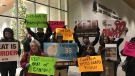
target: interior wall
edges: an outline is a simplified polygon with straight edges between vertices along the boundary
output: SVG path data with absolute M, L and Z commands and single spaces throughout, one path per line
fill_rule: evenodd
M 68 5 L 69 11 L 69 24 L 70 28 L 74 28 L 75 23 L 73 23 L 77 20 L 98 20 L 99 28 L 100 26 L 100 30 L 101 32 L 103 28 L 102 25 L 102 20 L 113 20 L 115 19 L 108 16 L 104 15 L 100 13 L 99 12 L 95 13 L 92 11 L 93 7 L 93 1 L 95 0 L 69 0 L 69 7 Z M 128 5 L 122 0 L 96 0 L 96 2 L 101 4 L 107 7 L 108 8 L 109 8 L 116 12 L 116 16 L 120 17 L 121 19 L 126 21 L 127 28 L 129 29 L 129 30 L 125 38 L 123 39 L 125 39 L 121 45 L 120 46 L 120 51 L 124 46 L 125 41 L 129 41 L 131 37 L 134 37 L 135 36 L 134 31 L 135 33 L 135 11 Z M 96 49 L 96 51 L 99 45 L 98 43 L 95 47 Z M 90 38 L 91 42 L 94 38 Z

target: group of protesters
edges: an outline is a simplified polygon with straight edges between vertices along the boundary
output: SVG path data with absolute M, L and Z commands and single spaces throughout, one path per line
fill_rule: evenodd
M 81 76 L 117 76 L 117 70 L 119 63 L 120 65 L 121 59 L 119 51 L 119 47 L 122 42 L 123 42 L 124 38 L 120 38 L 117 40 L 114 38 L 106 36 L 100 35 L 100 30 L 99 26 L 97 29 L 98 33 L 98 36 L 92 41 L 88 40 L 91 38 L 87 37 L 83 37 L 81 41 L 80 41 L 76 35 L 76 26 L 74 29 L 73 38 L 75 39 L 72 41 L 63 40 L 63 35 L 59 33 L 59 34 L 56 35 L 56 32 L 52 32 L 52 30 L 48 23 L 48 26 L 46 30 L 46 33 L 44 33 L 44 29 L 42 28 L 37 28 L 38 33 L 37 31 L 36 33 L 31 30 L 31 28 L 26 28 L 28 33 L 26 35 L 22 41 L 24 54 L 22 56 L 20 62 L 21 67 L 23 68 L 27 68 L 26 71 L 25 76 L 48 76 L 46 75 L 36 74 L 30 73 L 28 72 L 28 68 L 31 66 L 29 62 L 30 60 L 30 56 L 42 56 L 46 57 L 47 56 L 43 51 L 43 44 L 46 42 L 63 43 L 72 43 L 74 40 L 77 44 L 79 49 L 77 53 L 76 52 L 77 57 L 95 56 L 100 55 L 102 59 L 103 67 L 103 71 L 91 72 L 81 72 Z M 1 76 L 8 76 L 8 72 L 10 76 L 16 76 L 17 62 L 18 61 L 10 61 L 8 62 L 0 62 L 0 66 Z M 116 44 L 117 46 L 117 61 L 114 61 L 110 59 L 105 60 L 105 50 L 106 52 L 105 44 Z M 20 42 L 14 38 L 14 33 L 12 29 L 10 28 L 5 28 L 3 32 L 3 36 L 4 38 L 0 40 L 0 42 L 18 42 L 20 45 Z M 126 76 L 133 76 L 135 72 L 135 70 L 134 66 L 135 60 L 133 57 L 127 56 L 127 59 L 131 59 L 129 60 L 128 61 L 129 65 L 125 72 L 126 74 Z M 59 66 L 55 65 L 54 68 L 55 68 L 55 72 L 54 76 L 67 76 L 68 72 L 69 66 Z M 99 41 L 99 47 L 97 51 L 96 51 L 94 47 Z M 20 56 L 21 52 L 20 46 L 19 44 L 18 51 L 18 56 Z M 133 38 L 132 37 L 131 42 L 134 42 L 135 40 L 135 38 Z M 128 31 L 129 30 L 125 30 L 127 34 Z M 65 26 L 62 28 L 66 28 Z M 77 68 L 78 66 L 76 62 Z M 52 36 L 51 38 L 49 37 Z

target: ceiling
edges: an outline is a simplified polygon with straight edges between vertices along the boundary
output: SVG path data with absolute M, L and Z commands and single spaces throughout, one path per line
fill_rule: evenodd
M 122 0 L 129 5 L 129 6 L 135 10 L 135 0 Z

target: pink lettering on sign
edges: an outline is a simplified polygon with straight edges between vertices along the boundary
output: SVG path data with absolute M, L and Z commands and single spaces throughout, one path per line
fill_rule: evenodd
M 65 26 L 65 22 L 63 21 L 48 21 L 53 32 L 55 32 L 56 28 L 63 28 Z
M 117 38 L 120 38 L 122 34 L 125 30 L 126 25 L 125 21 L 120 21 L 118 20 L 114 22 L 114 24 L 116 28 L 115 29 L 113 28 L 103 29 L 103 33 L 105 37 L 106 36 Z
M 135 42 L 126 42 L 124 48 L 123 52 L 121 52 L 125 55 L 135 57 Z

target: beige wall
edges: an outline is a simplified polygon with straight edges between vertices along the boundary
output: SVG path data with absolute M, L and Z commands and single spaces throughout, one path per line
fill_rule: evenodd
M 93 2 L 94 0 L 68 0 L 69 2 L 69 7 L 68 5 L 69 11 L 69 26 L 70 28 L 74 28 L 74 24 L 76 23 L 73 23 L 77 20 L 96 20 L 94 19 L 98 20 L 99 25 L 100 29 L 101 32 L 103 28 L 102 27 L 102 20 L 113 20 L 113 18 L 107 16 L 100 13 L 96 13 L 96 15 L 92 10 L 93 6 Z M 120 45 L 120 49 L 122 49 L 124 45 L 124 43 L 126 40 L 130 40 L 131 37 L 135 36 L 135 11 L 122 0 L 96 0 L 99 3 L 111 9 L 116 12 L 116 15 L 121 18 L 127 22 L 127 26 L 129 30 L 126 37 L 125 36 L 125 41 Z M 95 46 L 97 50 L 98 47 L 100 45 L 98 44 Z M 94 38 L 90 38 L 91 42 L 93 39 Z

